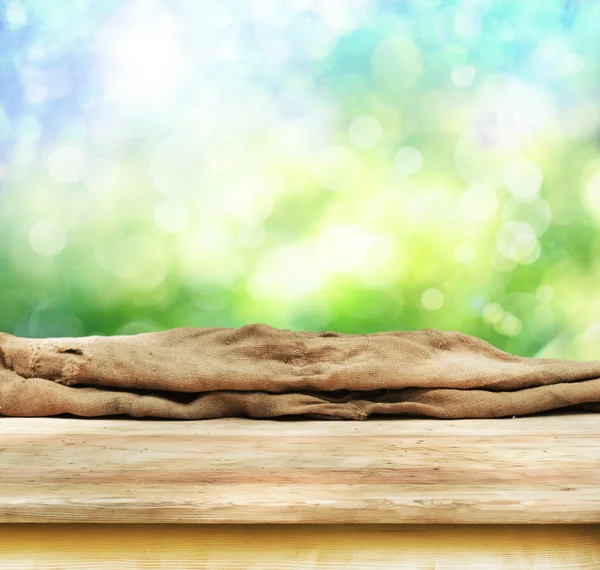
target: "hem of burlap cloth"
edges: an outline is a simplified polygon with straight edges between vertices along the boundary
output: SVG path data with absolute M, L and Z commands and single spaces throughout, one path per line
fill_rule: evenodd
M 38 373 L 40 362 L 44 355 L 51 352 L 63 354 L 72 354 L 72 356 L 66 358 L 61 368 L 60 376 L 50 379 L 55 382 L 67 386 L 73 386 L 78 383 L 76 377 L 79 375 L 81 366 L 87 359 L 80 348 L 76 348 L 69 346 L 64 343 L 58 343 L 52 339 L 42 339 L 33 349 L 29 361 L 29 365 L 34 377 L 39 377 Z

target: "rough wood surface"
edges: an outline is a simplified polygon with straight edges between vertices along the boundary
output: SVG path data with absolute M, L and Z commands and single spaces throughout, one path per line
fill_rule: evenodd
M 70 523 L 75 522 L 120 523 L 591 523 L 600 523 L 600 415 L 580 413 L 506 419 L 472 420 L 387 419 L 357 422 L 252 420 L 239 418 L 193 421 L 147 421 L 120 419 L 0 418 L 0 522 Z
M 201 569 L 220 570 L 506 570 L 522 569 L 541 570 L 597 570 L 600 566 L 600 528 L 595 525 L 262 525 L 75 525 L 25 525 L 0 525 L 0 570 L 125 570 L 157 568 L 175 570 Z

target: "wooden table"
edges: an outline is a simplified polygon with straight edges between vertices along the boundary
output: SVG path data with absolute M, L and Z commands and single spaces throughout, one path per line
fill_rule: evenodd
M 227 419 L 192 421 L 50 418 L 0 418 L 0 564 L 0 568 L 112 568 L 120 558 L 120 568 L 197 568 L 334 568 L 338 569 L 421 568 L 541 568 L 600 568 L 600 414 L 566 413 L 510 419 L 476 420 L 377 419 L 359 422 L 345 421 Z

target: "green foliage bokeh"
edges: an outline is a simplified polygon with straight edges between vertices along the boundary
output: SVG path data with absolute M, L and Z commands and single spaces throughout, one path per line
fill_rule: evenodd
M 515 354 L 594 359 L 600 337 L 600 260 L 599 53 L 596 48 L 600 9 L 598 3 L 470 1 L 228 2 L 40 2 L 25 0 L 5 6 L 0 38 L 0 330 L 33 337 L 136 333 L 181 326 L 240 326 L 254 321 L 297 330 L 332 330 L 355 333 L 430 327 L 468 332 Z

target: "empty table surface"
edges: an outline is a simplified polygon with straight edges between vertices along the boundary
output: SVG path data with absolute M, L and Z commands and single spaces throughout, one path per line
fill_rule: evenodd
M 0 418 L 0 523 L 328 523 L 489 524 L 528 523 L 600 523 L 600 415 L 582 413 L 562 414 L 483 420 L 444 420 L 401 418 L 352 421 L 223 419 L 188 421 L 118 419 L 40 418 Z

